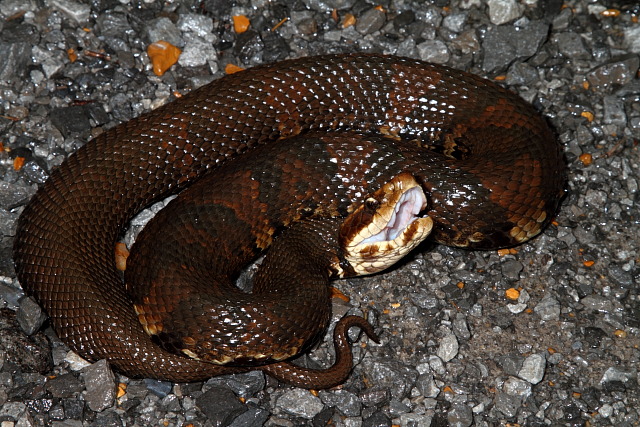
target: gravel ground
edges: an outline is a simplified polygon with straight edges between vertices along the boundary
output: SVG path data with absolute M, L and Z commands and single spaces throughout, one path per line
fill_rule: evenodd
M 640 98 L 640 7 L 625 2 L 506 0 L 379 0 L 269 0 L 141 1 L 3 0 L 0 4 L 0 232 L 0 388 L 0 420 L 2 426 L 59 425 L 203 425 L 328 425 L 344 426 L 513 425 L 640 425 L 638 368 L 640 356 L 639 248 Z M 23 298 L 10 258 L 16 220 L 24 204 L 54 168 L 95 133 L 141 113 L 222 75 L 227 64 L 247 66 L 293 57 L 347 51 L 384 52 L 448 64 L 504 83 L 538 108 L 553 124 L 565 149 L 569 170 L 568 191 L 554 224 L 541 236 L 507 254 L 465 251 L 427 244 L 387 274 L 336 283 L 352 300 L 333 304 L 336 315 L 366 312 L 381 334 L 382 344 L 355 345 L 354 351 L 359 363 L 350 379 L 340 388 L 314 393 L 277 383 L 257 372 L 186 385 L 131 379 L 113 373 L 103 361 L 87 366 L 69 354 L 50 329 L 28 336 L 39 328 L 44 318 L 32 300 Z M 162 38 L 184 50 L 178 64 L 160 78 L 151 73 L 145 46 Z M 237 36 L 230 21 L 232 15 L 247 15 L 252 29 Z M 306 361 L 321 366 L 331 355 L 323 344 Z M 342 27 L 349 13 L 355 17 L 355 25 Z M 26 159 L 23 168 L 14 167 L 18 158 Z M 70 48 L 79 56 L 71 62 Z

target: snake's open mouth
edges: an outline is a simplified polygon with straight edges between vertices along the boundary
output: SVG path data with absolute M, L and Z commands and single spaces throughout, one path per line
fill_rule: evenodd
M 372 195 L 346 219 L 341 229 L 341 236 L 345 258 L 357 274 L 361 275 L 379 272 L 391 266 L 414 248 L 428 236 L 433 226 L 433 220 L 428 217 L 419 217 L 420 212 L 426 208 L 427 200 L 421 187 L 410 174 L 404 173 L 397 176 Z

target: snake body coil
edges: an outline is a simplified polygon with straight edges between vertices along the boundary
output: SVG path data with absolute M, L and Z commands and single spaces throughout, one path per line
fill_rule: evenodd
M 178 381 L 191 381 L 243 369 L 218 366 L 176 355 L 155 345 L 140 325 L 131 299 L 113 265 L 113 244 L 131 217 L 148 204 L 182 190 L 210 170 L 230 161 L 241 166 L 244 153 L 264 144 L 286 145 L 290 137 L 320 132 L 349 132 L 398 141 L 402 154 L 375 157 L 385 176 L 378 186 L 407 169 L 415 176 L 428 198 L 428 214 L 434 221 L 433 237 L 441 243 L 472 248 L 492 248 L 518 244 L 538 234 L 556 210 L 564 188 L 564 167 L 560 147 L 540 114 L 514 94 L 484 79 L 459 71 L 414 60 L 375 55 L 359 54 L 302 58 L 254 68 L 221 78 L 167 105 L 110 129 L 77 151 L 56 170 L 28 204 L 20 218 L 14 248 L 17 275 L 26 292 L 35 296 L 49 315 L 60 338 L 79 354 L 91 360 L 105 359 L 124 374 Z M 306 378 L 296 378 L 285 364 L 276 364 L 264 370 L 296 385 L 318 386 Z M 352 162 L 367 167 L 366 150 L 334 147 L 333 157 L 353 156 Z M 314 209 L 331 204 L 338 195 L 327 192 Z M 281 186 L 280 176 L 272 175 L 273 187 Z M 295 162 L 293 153 L 288 158 L 283 150 L 283 161 Z M 261 188 L 260 196 L 266 198 L 270 190 Z M 291 319 L 295 323 L 296 309 L 292 306 Z

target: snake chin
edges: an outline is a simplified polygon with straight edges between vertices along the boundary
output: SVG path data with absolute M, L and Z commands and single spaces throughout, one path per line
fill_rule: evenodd
M 418 216 L 427 207 L 427 199 L 422 189 L 413 176 L 407 173 L 402 173 L 387 183 L 370 197 L 345 220 L 341 230 L 341 237 L 346 259 L 357 275 L 363 275 L 377 273 L 391 266 L 403 257 L 425 239 L 430 233 L 434 223 L 431 218 Z

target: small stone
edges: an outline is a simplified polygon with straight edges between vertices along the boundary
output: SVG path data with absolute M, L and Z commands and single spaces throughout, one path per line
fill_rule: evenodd
M 246 411 L 246 407 L 237 397 L 232 391 L 227 388 L 221 387 L 212 387 L 196 399 L 196 406 L 206 415 L 208 420 L 214 425 L 228 425 L 236 418 Z
M 419 392 L 425 397 L 431 398 L 435 398 L 440 394 L 440 390 L 436 383 L 432 374 L 428 373 L 429 374 L 421 374 L 418 378 L 415 385 Z
M 522 263 L 516 260 L 506 260 L 502 265 L 502 272 L 505 277 L 510 280 L 518 280 L 520 277 L 520 273 L 523 269 Z
M 103 359 L 89 366 L 83 370 L 83 377 L 86 390 L 84 397 L 89 408 L 93 411 L 100 412 L 113 405 L 116 395 L 116 390 L 115 377 L 107 362 Z
M 168 394 L 170 395 L 166 395 L 161 401 L 162 408 L 168 411 L 180 411 L 181 409 L 179 398 L 174 394 Z
M 378 411 L 363 420 L 362 427 L 384 427 L 391 426 L 392 424 L 391 420 L 385 413 Z
M 343 416 L 352 417 L 358 416 L 361 414 L 362 404 L 356 395 L 345 390 L 336 390 L 331 392 L 321 391 L 319 396 L 323 403 L 328 406 L 335 407 Z
M 488 0 L 489 12 L 490 21 L 495 25 L 500 25 L 518 19 L 521 15 L 524 9 L 524 7 L 514 0 Z
M 15 421 L 17 421 L 26 409 L 26 405 L 21 402 L 8 402 L 4 403 L 0 409 L 0 418 L 5 419 L 3 418 L 8 417 Z
M 66 15 L 75 21 L 80 24 L 84 24 L 89 20 L 91 9 L 89 5 L 69 0 L 50 0 L 53 7 L 61 11 Z
M 207 385 L 221 386 L 231 390 L 238 396 L 244 398 L 249 398 L 259 391 L 264 389 L 265 383 L 265 376 L 263 372 L 256 370 L 245 373 L 226 375 L 212 378 L 207 381 Z
M 373 388 L 367 389 L 359 394 L 360 401 L 366 406 L 369 407 L 379 405 L 390 400 L 390 393 L 387 388 L 377 387 L 371 387 Z
M 618 265 L 608 265 L 607 275 L 612 281 L 618 285 L 626 288 L 633 286 L 634 282 L 633 276 L 630 272 L 626 271 Z
M 608 298 L 598 295 L 588 295 L 579 301 L 588 309 L 599 312 L 607 313 L 613 311 L 613 304 Z
M 438 349 L 437 354 L 445 363 L 451 360 L 458 354 L 459 346 L 458 340 L 454 334 L 450 334 L 441 339 L 440 345 Z
M 516 396 L 520 397 L 524 400 L 530 396 L 532 391 L 530 383 L 521 379 L 513 377 L 509 377 L 503 384 L 502 388 L 504 392 L 512 396 Z
M 421 59 L 425 61 L 434 63 L 443 64 L 447 62 L 450 57 L 450 53 L 446 45 L 440 40 L 427 40 L 417 45 L 418 53 Z
M 423 414 L 410 413 L 406 414 L 402 414 L 399 418 L 401 426 L 424 427 L 428 427 L 433 425 L 433 416 L 429 414 Z
M 418 377 L 418 373 L 413 369 L 404 365 L 399 360 L 379 360 L 371 362 L 364 358 L 362 365 L 366 371 L 371 382 L 376 384 L 380 387 L 389 389 L 392 397 L 400 399 L 408 395 Z
M 167 381 L 163 381 L 147 378 L 143 380 L 148 390 L 157 396 L 163 398 L 171 392 L 172 388 L 172 383 Z
M 198 36 L 207 39 L 208 36 L 212 35 L 213 27 L 213 21 L 210 17 L 203 15 L 192 13 L 187 13 L 185 14 L 181 14 L 177 23 L 177 28 L 181 31 L 194 33 Z
M 298 389 L 294 389 L 285 393 L 277 399 L 276 405 L 281 409 L 293 415 L 308 419 L 311 419 L 321 411 L 324 407 L 320 399 L 312 394 L 308 390 Z
M 517 354 L 507 354 L 505 355 L 498 356 L 497 361 L 498 364 L 503 370 L 507 375 L 516 376 L 522 367 L 524 362 L 524 358 Z
M 303 0 L 302 2 L 310 9 L 315 10 L 321 12 L 329 12 L 335 9 L 340 10 L 351 9 L 356 1 L 357 0 Z
M 510 86 L 515 85 L 530 85 L 537 81 L 539 77 L 536 69 L 529 64 L 519 62 L 512 65 L 508 70 L 507 75 L 506 84 Z
M 468 12 L 463 12 L 461 13 L 457 13 L 446 16 L 443 20 L 442 25 L 446 28 L 455 33 L 460 33 L 463 29 L 468 17 Z
M 638 374 L 636 369 L 624 370 L 617 367 L 609 367 L 605 372 L 602 377 L 600 381 L 600 385 L 604 385 L 611 382 L 618 382 L 623 384 L 627 387 L 632 388 L 637 387 L 637 376 Z
M 19 305 L 16 318 L 21 328 L 27 335 L 31 335 L 40 329 L 47 317 L 35 300 L 31 297 L 25 297 L 20 300 L 20 305 Z
M 4 0 L 0 2 L 0 14 L 2 14 L 4 18 L 13 16 L 23 12 L 36 10 L 37 8 L 35 1 L 31 0 Z
M 80 393 L 85 388 L 81 382 L 74 374 L 69 373 L 55 377 L 47 381 L 46 388 L 55 398 L 70 398 Z
M 87 111 L 83 106 L 69 106 L 71 107 L 58 108 L 51 111 L 50 116 L 51 123 L 60 131 L 65 138 L 67 138 L 75 134 L 84 134 L 89 132 L 91 128 L 91 125 Z
M 371 8 L 362 14 L 357 20 L 355 28 L 359 33 L 364 35 L 373 33 L 381 29 L 385 23 L 386 18 L 384 12 L 378 8 Z
M 482 44 L 484 52 L 484 57 L 482 67 L 485 72 L 493 72 L 505 69 L 509 64 L 523 60 L 535 55 L 542 44 L 547 38 L 549 27 L 546 23 L 539 21 L 532 21 L 528 25 L 516 28 L 512 26 L 501 26 L 493 28 L 487 32 Z
M 598 413 L 603 417 L 606 418 L 610 417 L 613 413 L 613 408 L 612 406 L 608 404 L 604 404 L 598 409 Z
M 560 316 L 560 303 L 550 294 L 546 294 L 540 302 L 534 307 L 534 312 L 539 315 L 541 319 L 547 321 L 554 320 L 558 320 Z
M 178 29 L 170 19 L 165 17 L 160 17 L 147 22 L 145 29 L 146 36 L 151 44 L 152 43 L 163 40 L 175 46 L 182 48 L 185 44 Z
M 496 395 L 495 401 L 494 399 L 496 409 L 501 412 L 508 417 L 515 417 L 521 404 L 521 399 L 517 396 L 512 396 L 507 394 L 503 392 L 501 392 Z
M 92 364 L 86 360 L 73 351 L 68 351 L 64 360 L 65 362 L 69 364 L 69 368 L 73 371 L 78 371 L 84 369 Z
M 621 99 L 615 96 L 605 96 L 603 99 L 604 111 L 604 115 L 603 122 L 606 124 L 611 124 L 619 126 L 625 126 L 627 121 L 625 112 L 624 103 Z
M 217 60 L 217 55 L 215 50 L 211 44 L 198 40 L 194 40 L 186 43 L 182 52 L 179 57 L 178 62 L 181 65 L 187 67 L 195 67 L 204 65 L 211 61 Z
M 546 364 L 546 360 L 543 354 L 532 354 L 525 359 L 522 367 L 518 373 L 518 377 L 532 384 L 538 384 L 542 379 L 544 375 L 545 371 Z
M 565 57 L 573 59 L 588 59 L 590 55 L 585 46 L 581 36 L 579 34 L 572 32 L 564 32 L 556 35 L 556 42 L 560 51 Z
M 452 325 L 453 331 L 456 337 L 461 338 L 459 339 L 467 340 L 471 338 L 471 333 L 468 327 L 466 319 L 461 313 L 459 313 L 454 320 Z
M 0 80 L 10 82 L 12 82 L 23 77 L 26 73 L 31 54 L 31 47 L 28 43 L 22 42 L 7 43 L 7 42 L 0 41 L 0 56 L 3 60 L 0 63 Z
M 269 417 L 269 411 L 262 408 L 251 405 L 246 405 L 250 408 L 244 412 L 234 419 L 232 423 L 228 427 L 243 427 L 260 426 L 264 425 Z
M 470 426 L 473 422 L 473 413 L 471 408 L 467 405 L 458 403 L 453 403 L 447 415 L 448 426 L 465 427 Z
M 28 336 L 24 332 L 18 324 L 16 313 L 12 310 L 3 307 L 0 311 L 0 368 L 4 364 L 8 362 L 25 372 L 38 372 L 44 374 L 51 370 L 52 364 L 51 346 L 46 336 L 41 332 Z M 0 380 L 0 392 L 2 389 Z
M 586 75 L 587 81 L 592 85 L 599 88 L 609 88 L 613 86 L 622 86 L 632 82 L 640 66 L 640 58 L 636 54 L 631 54 L 615 58 L 595 68 Z
M 632 25 L 624 29 L 624 34 L 625 42 L 630 52 L 640 53 L 640 26 L 636 25 Z

